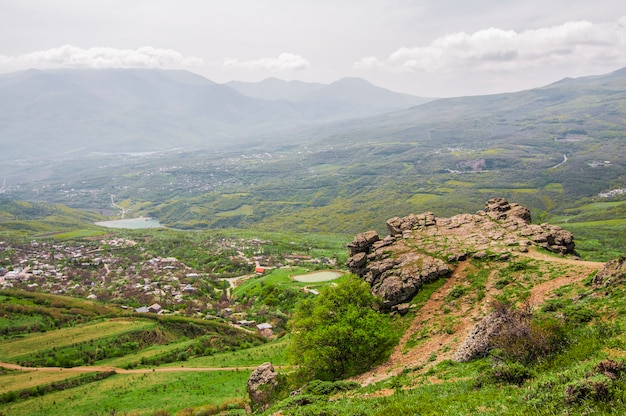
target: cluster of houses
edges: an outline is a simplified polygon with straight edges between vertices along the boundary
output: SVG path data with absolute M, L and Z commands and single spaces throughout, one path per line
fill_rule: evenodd
M 14 288 L 38 290 L 54 294 L 81 296 L 91 299 L 103 300 L 140 298 L 142 300 L 159 300 L 174 304 L 182 303 L 197 294 L 199 281 L 203 280 L 203 275 L 183 264 L 173 257 L 155 258 L 131 264 L 127 259 L 118 255 L 116 248 L 135 246 L 136 242 L 125 239 L 112 239 L 99 241 L 92 245 L 81 245 L 77 246 L 37 241 L 19 245 L 0 241 L 0 259 L 4 265 L 0 269 L 0 288 L 5 289 Z
M 173 257 L 158 257 L 131 262 L 121 249 L 136 246 L 137 242 L 122 238 L 114 238 L 98 241 L 88 241 L 80 245 L 66 244 L 41 240 L 36 240 L 23 244 L 0 242 L 0 289 L 13 288 L 81 297 L 92 300 L 111 301 L 137 313 L 191 313 L 200 317 L 221 316 L 238 326 L 255 330 L 270 337 L 272 330 L 272 324 L 265 322 L 258 324 L 254 321 L 239 320 L 234 316 L 245 315 L 245 310 L 233 315 L 223 312 L 231 306 L 226 283 L 189 267 Z M 256 255 L 245 260 L 255 265 L 255 273 L 264 274 L 267 269 L 285 264 L 320 263 L 330 263 L 329 259 L 313 259 L 307 255 L 283 255 L 278 263 L 263 255 Z M 238 255 L 244 257 L 243 250 L 237 250 Z M 231 245 L 237 242 L 228 241 Z M 132 305 L 146 305 L 137 307 Z
M 620 196 L 626 194 L 626 189 L 624 188 L 618 188 L 606 192 L 600 193 L 597 195 L 601 198 L 610 198 Z

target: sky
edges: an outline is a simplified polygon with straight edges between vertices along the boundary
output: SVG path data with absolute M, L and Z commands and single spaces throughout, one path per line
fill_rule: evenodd
M 546 85 L 564 78 L 608 73 L 626 66 L 626 0 L 210 0 L 0 0 L 0 74 L 31 68 L 153 68 L 190 70 L 220 84 L 231 80 L 255 82 L 271 77 L 287 80 L 328 83 L 347 77 L 361 77 L 376 85 L 396 91 L 426 97 L 446 97 L 489 94 L 522 90 Z

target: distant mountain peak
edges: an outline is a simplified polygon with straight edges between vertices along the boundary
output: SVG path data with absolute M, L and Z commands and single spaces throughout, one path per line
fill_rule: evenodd
M 344 77 L 330 84 L 331 85 L 342 84 L 360 86 L 374 86 L 373 84 L 366 80 L 362 78 L 356 77 Z M 379 88 L 381 87 L 376 87 Z
M 172 142 L 181 147 L 205 147 L 232 143 L 233 139 L 243 140 L 249 137 L 276 133 L 288 129 L 377 115 L 394 110 L 409 108 L 416 99 L 380 89 L 362 80 L 345 79 L 331 85 L 270 78 L 258 83 L 239 83 L 217 84 L 203 76 L 182 70 L 144 69 L 36 69 L 0 75 L 0 146 L 5 157 L 22 158 L 107 151 L 113 148 L 119 151 L 154 151 L 172 148 Z

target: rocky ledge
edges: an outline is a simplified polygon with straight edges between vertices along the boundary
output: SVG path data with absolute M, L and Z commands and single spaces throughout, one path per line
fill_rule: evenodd
M 527 252 L 532 245 L 563 255 L 576 254 L 573 235 L 560 227 L 548 224 L 531 224 L 531 212 L 521 205 L 510 203 L 505 198 L 494 198 L 487 201 L 484 209 L 474 214 L 462 214 L 447 218 L 438 218 L 430 212 L 417 215 L 411 214 L 402 218 L 396 217 L 389 219 L 386 223 L 389 234 L 382 239 L 375 230 L 359 234 L 347 245 L 350 249 L 350 257 L 347 262 L 349 269 L 369 283 L 373 294 L 382 297 L 385 308 L 406 310 L 403 304 L 412 298 L 424 284 L 450 274 L 454 269 L 457 262 L 473 257 L 506 260 L 515 252 Z

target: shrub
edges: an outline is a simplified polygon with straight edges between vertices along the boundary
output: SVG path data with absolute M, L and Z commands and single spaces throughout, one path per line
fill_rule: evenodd
M 318 380 L 311 380 L 304 390 L 304 393 L 308 393 L 316 395 L 331 395 L 341 391 L 345 391 L 354 389 L 360 387 L 360 383 L 354 382 L 338 381 L 334 382 Z
M 583 323 L 590 322 L 593 318 L 597 316 L 597 313 L 591 310 L 581 306 L 571 306 L 564 311 L 564 314 L 568 322 L 576 324 L 577 323 Z
M 522 364 L 515 362 L 505 363 L 498 365 L 491 370 L 489 376 L 493 381 L 514 384 L 520 386 L 527 380 L 533 377 L 532 371 Z
M 195 416 L 208 416 L 218 414 L 219 410 L 218 406 L 214 404 L 207 404 L 195 410 L 193 414 Z
M 601 402 L 609 402 L 613 396 L 610 381 L 605 376 L 596 377 L 598 376 L 592 378 L 572 383 L 566 386 L 565 393 L 565 397 L 566 403 L 570 404 L 579 403 L 586 400 L 589 400 Z
M 327 401 L 326 397 L 310 394 L 300 394 L 288 398 L 282 402 L 280 404 L 279 408 L 284 409 L 290 409 L 302 407 L 317 403 L 323 403 Z
M 525 364 L 529 364 L 533 362 L 538 362 L 562 349 L 568 342 L 567 335 L 564 324 L 557 319 L 548 317 L 538 318 L 534 316 L 531 307 L 527 302 L 521 310 L 515 309 L 508 303 L 495 301 L 493 305 L 496 313 L 503 319 L 503 323 L 498 334 L 492 339 L 491 344 L 499 353 L 504 361 L 515 361 Z
M 598 363 L 594 368 L 594 371 L 607 377 L 612 380 L 620 379 L 622 375 L 626 369 L 626 367 L 623 363 L 608 359 Z
M 449 300 L 453 300 L 458 298 L 464 295 L 466 291 L 464 287 L 456 285 L 449 292 L 446 297 Z
M 510 283 L 511 283 L 511 281 L 509 277 L 504 277 L 506 278 L 499 279 L 499 280 L 495 282 L 494 287 L 495 287 L 500 290 L 502 289 Z

